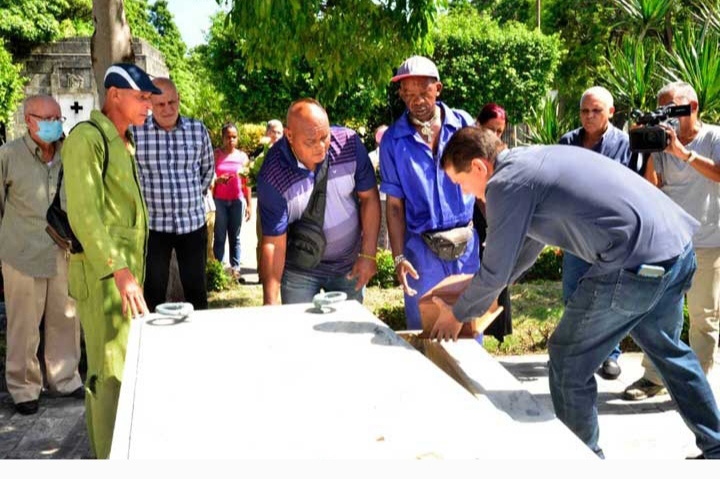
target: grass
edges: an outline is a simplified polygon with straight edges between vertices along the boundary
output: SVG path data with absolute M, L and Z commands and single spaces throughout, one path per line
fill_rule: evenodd
M 517 284 L 510 287 L 513 312 L 513 334 L 505 337 L 504 342 L 500 343 L 492 337 L 486 336 L 484 340 L 484 346 L 491 354 L 502 355 L 516 355 L 547 352 L 547 342 L 563 312 L 561 283 L 553 281 L 537 281 L 528 283 Z M 364 305 L 378 317 L 394 330 L 406 330 L 402 291 L 399 287 L 388 289 L 382 289 L 378 287 L 367 287 Z M 262 288 L 258 285 L 233 285 L 227 291 L 209 293 L 209 308 L 256 306 L 262 305 Z
M 492 337 L 486 335 L 483 346 L 493 355 L 517 355 L 546 353 L 548 340 L 563 313 L 561 281 L 535 281 L 512 285 L 510 289 L 513 319 L 513 334 L 505 337 L 504 342 L 500 343 Z M 370 286 L 367 290 L 364 305 L 378 317 L 394 330 L 406 330 L 402 291 L 399 287 L 388 289 Z M 233 282 L 228 290 L 209 293 L 209 308 L 220 308 L 262 306 L 262 289 L 260 285 L 251 284 L 242 285 Z M 628 336 L 621 344 L 622 351 L 635 351 L 639 350 Z M 4 366 L 5 354 L 5 340 L 4 331 L 0 330 L 0 361 Z M 687 311 L 683 339 L 687 342 Z

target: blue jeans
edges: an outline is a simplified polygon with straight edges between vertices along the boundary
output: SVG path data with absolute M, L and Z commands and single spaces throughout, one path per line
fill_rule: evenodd
M 580 280 L 592 265 L 586 262 L 580 258 L 564 250 L 562 266 L 562 283 L 563 301 L 566 306 L 569 299 L 575 291 Z M 620 344 L 618 343 L 609 355 L 607 359 L 614 359 L 616 362 L 621 354 Z
M 365 289 L 364 287 L 358 291 L 355 290 L 356 280 L 348 280 L 345 274 L 336 276 L 316 277 L 285 269 L 281 283 L 281 296 L 282 304 L 311 303 L 314 296 L 322 291 L 331 292 L 341 291 L 347 293 L 347 300 L 356 300 L 361 303 L 363 302 Z
M 627 334 L 631 335 L 660 373 L 685 422 L 696 436 L 696 443 L 707 458 L 720 458 L 720 414 L 710 386 L 694 353 L 680 338 L 683 321 L 683 296 L 689 288 L 697 264 L 691 243 L 672 265 L 665 265 L 666 273 L 660 278 L 643 277 L 627 270 L 620 270 L 597 277 L 583 278 L 569 300 L 561 321 L 549 341 L 550 367 L 549 379 L 551 395 L 556 414 L 576 435 L 602 458 L 602 451 L 598 445 L 599 431 L 597 416 L 597 388 L 594 373 L 618 341 Z
M 241 227 L 244 220 L 246 203 L 244 198 L 235 200 L 223 200 L 215 198 L 214 200 L 216 207 L 214 233 L 213 253 L 216 259 L 222 263 L 223 260 L 226 236 L 229 240 L 230 264 L 232 268 L 239 268 L 241 255 L 240 242 Z

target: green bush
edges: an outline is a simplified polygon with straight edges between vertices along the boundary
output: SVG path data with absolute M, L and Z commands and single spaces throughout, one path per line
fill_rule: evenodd
M 7 123 L 10 119 L 12 114 L 18 106 L 23 96 L 23 88 L 25 79 L 20 74 L 21 67 L 14 64 L 11 55 L 6 49 L 4 41 L 0 37 L 0 123 Z M 0 137 L 0 141 L 4 140 Z
M 543 249 L 534 265 L 520 278 L 520 282 L 524 282 L 540 280 L 558 281 L 562 279 L 562 266 L 563 252 L 561 249 L 553 247 L 547 247 Z
M 237 148 L 245 152 L 249 155 L 251 153 L 259 146 L 261 137 L 265 134 L 266 125 L 262 124 L 255 124 L 248 123 L 244 124 L 236 124 L 238 129 L 238 141 Z
M 394 331 L 399 331 L 407 329 L 407 325 L 404 307 L 404 304 L 393 306 L 381 306 L 372 313 Z
M 230 279 L 226 273 L 222 264 L 222 263 L 215 259 L 208 259 L 206 267 L 207 289 L 209 291 L 221 291 L 229 289 L 230 283 Z
M 444 17 L 439 23 L 439 32 L 436 36 L 433 57 L 439 69 L 443 86 L 442 98 L 450 106 L 463 109 L 475 117 L 485 103 L 496 102 L 504 107 L 512 124 L 524 120 L 532 106 L 538 105 L 552 83 L 564 50 L 558 35 L 545 35 L 536 29 L 532 30 L 521 24 L 509 22 L 500 27 L 496 21 L 471 9 L 460 9 Z
M 377 256 L 377 274 L 369 281 L 368 286 L 377 286 L 384 289 L 391 288 L 399 285 L 395 273 L 395 269 L 393 261 L 392 252 L 389 250 L 378 249 Z

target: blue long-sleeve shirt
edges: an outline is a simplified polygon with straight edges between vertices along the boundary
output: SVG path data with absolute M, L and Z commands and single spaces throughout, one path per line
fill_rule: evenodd
M 608 127 L 600 140 L 590 149 L 607 157 L 613 159 L 626 166 L 629 166 L 630 157 L 629 140 L 628 134 L 608 123 Z M 565 145 L 569 145 L 582 147 L 585 132 L 584 128 L 580 127 L 567 133 L 561 137 L 558 144 Z
M 467 321 L 485 312 L 504 287 L 511 283 L 530 267 L 546 244 L 557 246 L 592 264 L 586 276 L 598 276 L 621 268 L 630 269 L 645 263 L 661 262 L 682 253 L 699 224 L 658 189 L 621 164 L 587 149 L 572 146 L 556 145 L 517 148 L 500 153 L 486 190 L 486 207 L 488 230 L 482 265 L 472 282 L 453 308 L 454 315 L 461 321 Z

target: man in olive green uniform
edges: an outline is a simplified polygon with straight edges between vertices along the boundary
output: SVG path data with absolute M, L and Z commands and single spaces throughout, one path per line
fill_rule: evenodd
M 100 131 L 91 124 L 79 124 L 66 139 L 63 150 L 68 219 L 74 232 L 84 249 L 82 253 L 72 255 L 69 264 L 69 293 L 76 301 L 86 340 L 88 363 L 86 386 L 86 416 L 91 446 L 96 458 L 108 458 L 111 445 L 131 318 L 147 313 L 142 287 L 145 265 L 145 250 L 148 231 L 146 206 L 142 197 L 134 155 L 134 142 L 128 126 L 143 124 L 150 107 L 150 95 L 161 93 L 143 70 L 132 64 L 115 64 L 108 69 L 105 76 L 106 97 L 102 111 L 91 111 L 91 121 L 97 125 L 107 140 L 109 160 L 103 176 L 105 144 Z

